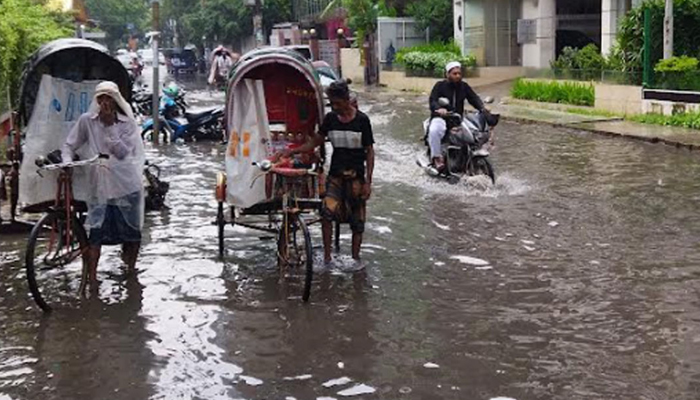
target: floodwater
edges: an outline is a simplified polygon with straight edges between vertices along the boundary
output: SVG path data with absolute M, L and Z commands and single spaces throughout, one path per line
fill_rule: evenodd
M 537 125 L 500 124 L 492 158 L 498 175 L 495 188 L 478 178 L 453 186 L 430 180 L 415 165 L 425 98 L 377 95 L 362 98 L 362 107 L 373 119 L 378 157 L 362 256 L 367 269 L 352 273 L 347 257 L 338 257 L 328 271 L 319 266 L 309 305 L 287 296 L 275 275 L 275 243 L 248 229 L 226 227 L 226 256 L 218 259 L 213 191 L 216 171 L 223 169 L 223 147 L 219 144 L 169 145 L 148 149 L 149 160 L 160 165 L 171 184 L 167 210 L 148 214 L 137 280 L 122 278 L 117 250 L 106 250 L 100 265 L 101 288 L 99 298 L 43 316 L 28 294 L 23 267 L 24 236 L 2 236 L 0 279 L 0 399 L 498 399 L 697 399 L 700 395 L 700 247 L 700 188 L 698 155 L 677 149 Z M 209 93 L 192 91 L 190 100 L 196 107 L 210 103 Z M 314 226 L 315 255 L 321 256 L 320 231 Z M 349 253 L 348 227 L 344 227 L 342 254 Z

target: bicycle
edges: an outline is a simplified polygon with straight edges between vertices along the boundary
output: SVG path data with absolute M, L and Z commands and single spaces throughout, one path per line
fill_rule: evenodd
M 81 215 L 87 211 L 85 203 L 74 200 L 72 186 L 72 169 L 98 163 L 103 159 L 109 158 L 105 155 L 99 155 L 89 159 L 64 163 L 58 162 L 50 157 L 37 159 L 35 163 L 39 168 L 38 172 L 41 176 L 41 171 L 58 171 L 56 195 L 52 205 L 43 204 L 38 207 L 46 210 L 34 226 L 30 234 L 25 255 L 26 274 L 30 291 L 37 305 L 45 312 L 51 312 L 53 308 L 52 304 L 58 304 L 66 301 L 73 297 L 67 294 L 75 290 L 75 274 L 81 275 L 77 290 L 79 295 L 85 297 L 88 275 L 88 269 L 86 253 L 89 247 L 87 234 L 81 221 Z M 81 257 L 80 263 L 75 263 Z
M 308 225 L 318 222 L 319 218 L 307 223 L 302 215 L 316 211 L 320 208 L 318 173 L 315 165 L 308 169 L 278 168 L 273 167 L 272 163 L 266 160 L 258 163 L 252 163 L 262 171 L 251 183 L 251 187 L 258 178 L 272 173 L 276 178 L 274 192 L 269 200 L 245 209 L 238 209 L 240 216 L 266 215 L 269 219 L 267 227 L 259 223 L 246 223 L 236 219 L 236 210 L 231 206 L 231 215 L 228 221 L 224 214 L 224 206 L 226 186 L 224 174 L 219 175 L 217 185 L 218 213 L 216 223 L 218 227 L 219 253 L 223 258 L 224 250 L 224 227 L 229 224 L 242 226 L 247 228 L 275 234 L 277 238 L 277 262 L 280 273 L 280 282 L 287 280 L 294 284 L 298 280 L 301 287 L 301 297 L 304 302 L 309 301 L 313 276 L 313 249 Z

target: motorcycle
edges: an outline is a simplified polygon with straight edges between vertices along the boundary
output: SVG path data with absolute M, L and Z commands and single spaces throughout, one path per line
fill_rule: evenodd
M 197 113 L 190 113 L 184 112 L 184 121 L 179 117 L 181 108 L 172 98 L 167 98 L 162 104 L 159 123 L 163 133 L 163 142 L 171 141 L 172 142 L 181 139 L 187 142 L 192 141 L 221 141 L 223 138 L 223 120 L 224 112 L 223 107 L 219 107 L 207 110 Z M 142 125 L 142 139 L 149 140 L 153 130 L 153 119 L 147 119 Z
M 132 108 L 136 117 L 148 118 L 152 116 L 152 103 L 153 97 L 152 92 L 140 87 L 133 91 L 132 100 Z M 173 101 L 183 115 L 184 113 L 185 115 L 188 105 L 185 99 L 186 91 L 182 88 L 178 86 L 177 91 L 172 96 Z M 164 97 L 172 98 L 166 94 L 164 89 L 164 95 L 160 99 L 162 104 Z
M 483 147 L 491 139 L 491 129 L 496 126 L 500 118 L 499 114 L 489 114 L 477 111 L 478 112 L 467 113 L 464 118 L 456 112 L 451 112 L 442 117 L 446 121 L 447 131 L 442 141 L 442 155 L 445 162 L 445 167 L 441 172 L 430 163 L 430 148 L 427 149 L 427 160 L 419 158 L 416 163 L 430 176 L 446 180 L 452 184 L 456 184 L 465 176 L 487 175 L 495 185 L 495 171 L 489 159 L 490 153 Z M 438 101 L 441 107 L 449 110 L 449 100 L 441 97 Z M 424 121 L 424 129 L 425 133 L 424 140 L 427 147 L 428 127 L 431 119 Z M 485 102 L 489 103 L 494 100 L 486 98 Z

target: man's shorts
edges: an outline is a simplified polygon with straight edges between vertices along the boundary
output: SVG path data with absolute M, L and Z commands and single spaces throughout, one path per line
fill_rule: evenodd
M 362 188 L 365 180 L 352 174 L 347 176 L 329 176 L 326 182 L 326 190 L 321 213 L 322 217 L 328 220 L 344 223 L 349 223 L 353 233 L 363 233 L 366 213 L 366 200 L 361 198 Z

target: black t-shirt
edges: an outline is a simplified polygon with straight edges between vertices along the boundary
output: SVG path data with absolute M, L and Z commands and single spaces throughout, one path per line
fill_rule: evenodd
M 333 146 L 333 152 L 329 174 L 332 176 L 337 175 L 346 170 L 355 170 L 358 177 L 365 177 L 366 148 L 374 144 L 373 133 L 370 121 L 367 115 L 358 110 L 356 116 L 353 120 L 347 123 L 342 123 L 335 112 L 331 112 L 326 115 L 320 127 L 320 134 L 325 137 L 328 137 Z

